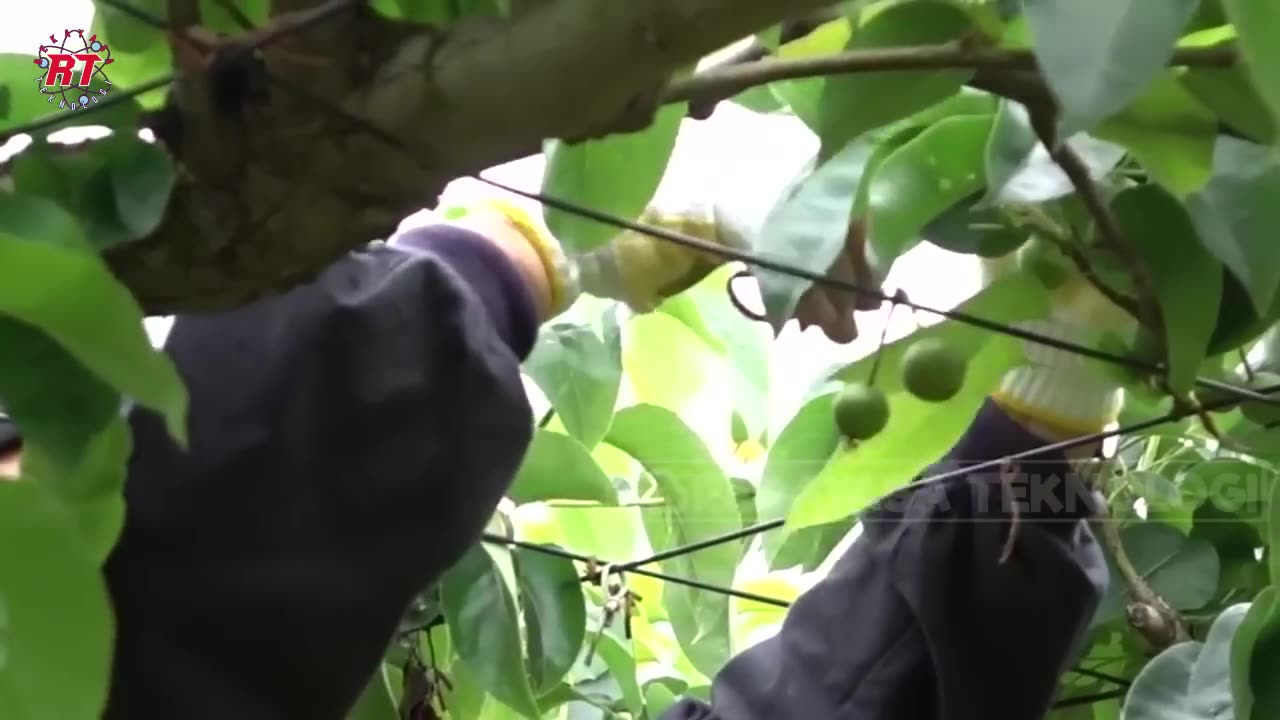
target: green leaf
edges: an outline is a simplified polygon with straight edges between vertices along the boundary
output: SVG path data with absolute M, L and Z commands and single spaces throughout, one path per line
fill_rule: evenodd
M 86 150 L 70 153 L 58 145 L 41 140 L 34 143 L 14 161 L 12 176 L 17 193 L 37 195 L 56 202 L 79 219 L 96 249 L 102 251 L 142 237 L 154 230 L 166 211 L 173 178 L 173 168 L 168 156 L 158 147 L 123 134 L 92 143 Z
M 442 576 L 440 583 L 442 606 L 459 659 L 473 679 L 498 701 L 530 718 L 540 717 L 524 664 L 519 621 L 515 602 L 497 564 L 481 544 L 476 544 Z
M 47 457 L 43 446 L 24 441 L 23 462 L 24 473 L 50 484 L 73 514 L 82 534 L 86 549 L 99 562 L 104 562 L 115 545 L 124 522 L 124 502 L 123 489 L 132 445 L 129 426 L 123 416 L 118 415 L 87 443 L 77 465 L 69 467 L 59 466 Z
M 1148 504 L 1147 517 L 1177 528 L 1185 534 L 1191 532 L 1195 507 L 1203 501 L 1204 497 L 1192 497 L 1189 493 L 1184 494 L 1181 488 L 1170 479 L 1157 472 L 1145 470 L 1127 471 L 1123 478 L 1124 485 L 1137 497 L 1141 498 Z
M 81 237 L 48 235 L 54 231 L 64 231 L 72 225 L 64 220 L 50 220 L 45 231 L 24 226 L 17 219 L 44 203 L 44 217 L 63 214 L 56 207 L 37 199 L 0 193 L 0 312 L 39 328 L 98 376 L 119 391 L 163 415 L 170 433 L 185 445 L 187 398 L 180 376 L 167 356 L 153 348 L 144 328 L 141 309 L 96 253 L 73 246 L 87 242 Z
M 991 127 L 985 150 L 984 166 L 988 190 L 978 205 L 983 208 L 997 202 L 999 194 L 1025 165 L 1039 140 L 1029 121 L 1026 108 L 1012 100 L 1002 99 Z
M 1211 177 L 1213 150 L 1218 128 L 1218 118 L 1180 83 L 1174 73 L 1166 72 L 1157 76 L 1149 87 L 1120 113 L 1105 120 L 1095 131 L 1096 136 L 1125 146 L 1156 181 L 1177 195 L 1184 196 L 1200 188 Z
M 378 669 L 347 716 L 345 720 L 400 720 L 400 715 L 397 698 L 393 694 L 388 675 L 388 665 L 380 664 Z
M 1183 642 L 1164 650 L 1141 671 L 1131 686 L 1123 708 L 1122 720 L 1233 720 L 1229 656 L 1233 637 L 1244 616 L 1247 605 L 1236 605 L 1223 611 L 1214 622 L 1204 642 Z
M 1266 505 L 1265 534 L 1270 552 L 1268 557 L 1270 576 L 1275 584 L 1280 588 L 1280 483 L 1272 477 L 1271 491 L 1267 498 Z
M 882 348 L 876 384 L 888 397 L 891 412 L 887 427 L 875 437 L 856 446 L 842 450 L 796 498 L 787 517 L 786 532 L 839 520 L 861 511 L 877 499 L 910 481 L 955 443 L 969 425 L 974 414 L 1007 370 L 1024 361 L 1020 345 L 1011 338 L 953 321 L 945 321 L 916 332 Z M 921 402 L 903 388 L 900 367 L 906 348 L 925 337 L 936 337 L 969 356 L 969 368 L 961 392 L 944 404 Z M 1021 274 L 1012 274 L 998 280 L 958 307 L 959 311 L 1003 325 L 1043 316 L 1048 310 L 1048 299 L 1040 282 Z M 867 378 L 874 357 L 867 357 L 836 372 L 835 378 L 845 381 Z
M 986 206 L 979 206 L 978 202 L 962 201 L 941 213 L 926 225 L 921 234 L 929 243 L 955 253 L 975 255 L 984 258 L 1003 257 L 1013 252 L 1029 239 L 1028 230 L 1006 216 L 1001 210 Z
M 1275 642 L 1280 636 L 1280 614 L 1277 610 L 1277 591 L 1273 586 L 1261 591 L 1248 606 L 1248 611 L 1238 627 L 1230 651 L 1231 689 L 1236 720 L 1262 719 L 1274 715 L 1274 711 L 1280 708 L 1272 705 L 1272 713 L 1253 712 L 1256 700 L 1253 678 L 1263 680 L 1259 685 L 1260 695 L 1271 695 L 1266 686 L 1273 684 L 1274 674 L 1265 674 L 1257 671 L 1265 669 L 1274 670 L 1280 668 L 1280 645 Z M 1259 651 L 1265 652 L 1269 651 L 1270 657 L 1263 656 Z
M 918 242 L 923 228 L 941 213 L 984 187 L 984 150 L 993 120 L 992 116 L 956 116 L 941 120 L 892 152 L 877 169 L 870 182 L 867 215 L 867 254 L 872 270 L 881 278 L 886 277 L 893 262 Z
M 546 553 L 518 547 L 513 556 L 527 637 L 527 665 L 534 692 L 540 695 L 554 688 L 574 664 L 581 649 L 585 635 L 586 611 L 581 582 L 572 561 Z
M 795 499 L 826 465 L 841 443 L 839 433 L 834 423 L 832 405 L 834 393 L 825 393 L 806 402 L 778 435 L 770 447 L 762 473 L 756 499 L 757 511 L 761 520 L 769 521 L 785 517 Z M 787 566 L 801 547 L 813 547 L 814 552 L 800 561 L 821 562 L 821 547 L 828 534 L 826 527 L 806 528 L 790 536 L 770 532 L 764 538 L 765 551 L 773 569 Z
M 997 204 L 1030 205 L 1070 195 L 1076 190 L 1070 180 L 1041 144 L 1027 149 L 1028 156 L 1020 170 L 1010 178 L 996 195 Z M 1125 148 L 1084 134 L 1069 138 L 1066 144 L 1079 155 L 1094 182 L 1101 182 L 1125 157 Z
M 158 22 L 154 23 L 106 3 L 95 3 L 95 11 L 101 18 L 107 44 L 129 53 L 142 52 L 154 45 L 164 42 L 166 37 L 168 14 L 168 5 L 166 0 L 130 0 L 129 7 Z
M 1176 199 L 1156 185 L 1145 185 L 1122 191 L 1112 200 L 1112 209 L 1149 274 L 1159 304 L 1166 339 L 1169 383 L 1174 393 L 1185 394 L 1192 389 L 1217 322 L 1222 282 L 1221 265 L 1202 247 L 1189 216 Z
M 1034 40 L 1033 50 L 1047 82 L 1061 106 L 1060 137 L 1068 137 L 1080 130 L 1088 130 L 1107 117 L 1118 113 L 1140 94 L 1171 58 L 1178 39 L 1199 4 L 1199 0 L 1166 0 L 1154 4 L 1141 0 L 1022 0 L 1023 12 L 1029 23 Z
M 767 114 L 783 110 L 786 106 L 768 86 L 755 86 L 739 93 L 731 99 L 734 103 L 744 108 L 758 113 Z
M 657 309 L 679 320 L 724 359 L 724 371 L 729 373 L 734 407 L 744 420 L 750 437 L 756 437 L 766 428 L 769 385 L 769 346 L 773 336 L 767 327 L 743 315 L 731 302 L 725 288 L 737 268 L 731 265 L 725 265 L 688 290 L 663 302 Z
M 677 700 L 676 696 L 662 684 L 654 682 L 647 684 L 644 688 L 644 704 L 649 718 L 662 718 L 669 708 L 676 704 Z
M 1040 143 L 1031 126 L 1027 111 L 1021 104 L 1005 102 L 992 128 L 992 134 L 988 141 L 985 166 L 990 174 L 987 179 L 989 191 L 980 203 L 981 208 L 998 204 L 1036 204 L 1074 193 L 1074 185 Z M 1122 147 L 1082 133 L 1066 139 L 1067 145 L 1079 155 L 1095 181 L 1101 180 L 1122 160 L 1126 151 Z
M 1252 84 L 1243 67 L 1223 68 L 1198 67 L 1186 69 L 1180 76 L 1182 83 L 1207 107 L 1212 109 L 1219 118 L 1231 128 L 1243 134 L 1253 141 L 1266 144 L 1272 142 L 1276 136 L 1276 123 L 1266 105 Z M 1234 32 L 1231 38 L 1224 40 L 1215 38 L 1211 41 L 1191 46 L 1213 46 L 1234 41 Z
M 166 213 L 175 179 L 174 165 L 166 152 L 159 146 L 133 138 L 122 137 L 109 145 L 110 151 L 108 166 L 117 212 L 134 239 L 147 236 L 159 226 Z
M 793 195 L 780 202 L 768 215 L 759 234 L 754 251 L 760 256 L 817 273 L 824 273 L 844 247 L 854 209 L 854 201 L 876 144 L 872 139 L 852 142 L 799 183 Z M 755 272 L 767 316 L 776 328 L 790 317 L 801 297 L 812 283 L 807 279 L 761 269 Z
M 616 334 L 602 340 L 588 325 L 556 324 L 543 329 L 533 352 L 522 367 L 548 398 L 569 433 L 589 449 L 595 446 L 608 430 L 612 418 L 622 374 L 619 338 Z
M 636 662 L 629 648 L 609 631 L 600 637 L 596 650 L 608 668 L 611 678 L 617 682 L 620 688 L 624 707 L 630 712 L 632 717 L 640 717 L 644 708 L 644 699 L 638 682 Z
M 692 422 L 706 421 L 709 415 L 698 412 L 698 406 L 708 395 L 702 391 L 723 372 L 723 358 L 712 350 L 684 325 L 669 315 L 658 313 L 642 313 L 628 319 L 622 364 L 631 391 L 629 401 L 666 407 Z M 672 373 L 672 367 L 680 367 L 679 373 Z
M 1143 522 L 1125 527 L 1121 533 L 1124 548 L 1136 571 L 1146 580 L 1153 590 L 1177 610 L 1190 610 L 1202 607 L 1212 599 L 1218 587 L 1220 570 L 1219 557 L 1213 546 L 1204 540 L 1188 538 L 1175 528 L 1156 522 Z M 1115 582 L 1110 585 L 1100 604 L 1092 624 L 1096 626 L 1123 616 L 1127 598 L 1123 583 Z M 1112 577 L 1120 577 L 1117 570 L 1111 565 Z
M 822 93 L 818 117 L 818 132 L 822 145 L 821 158 L 833 157 L 849 142 L 866 132 L 925 109 L 956 93 L 973 74 L 973 70 L 942 70 L 933 69 L 850 73 L 827 78 Z M 943 43 L 957 39 L 971 27 L 970 16 L 953 5 L 933 0 L 918 0 L 888 6 L 854 31 L 845 49 L 860 50 L 908 45 Z
M 523 504 L 547 500 L 578 500 L 610 505 L 618 504 L 617 490 L 585 447 L 572 437 L 553 431 L 538 429 L 507 495 L 514 503 Z
M 15 720 L 98 717 L 106 701 L 111 667 L 113 623 L 108 596 L 97 561 L 81 541 L 72 518 L 40 482 L 29 480 L 0 482 L 0 658 L 4 658 L 0 681 L 0 703 L 6 717 Z
M 1247 290 L 1256 312 L 1264 316 L 1272 306 L 1280 280 L 1280 243 L 1274 242 L 1273 229 L 1280 226 L 1280 204 L 1274 201 L 1280 194 L 1280 164 L 1265 147 L 1221 135 L 1217 142 L 1214 154 L 1214 173 L 1207 185 L 1187 199 L 1186 204 L 1200 237 L 1206 248 L 1228 268 Z
M 28 444 L 42 448 L 56 464 L 58 471 L 67 471 L 79 463 L 93 437 L 103 430 L 120 411 L 120 396 L 46 334 L 28 324 L 8 317 L 0 316 L 0 346 L 6 349 L 0 356 L 0 399 L 7 413 L 16 421 Z
M 850 22 L 845 18 L 840 18 L 821 25 L 808 35 L 784 44 L 775 53 L 780 60 L 794 60 L 831 55 L 842 51 L 851 36 Z M 820 106 L 826 79 L 821 77 L 778 81 L 770 84 L 770 88 L 781 101 L 787 104 L 795 115 L 816 132 L 820 121 Z
M 661 509 L 672 544 L 685 545 L 739 530 L 740 520 L 732 485 L 703 443 L 673 412 L 653 405 L 636 405 L 618 412 L 607 441 L 636 458 L 653 477 L 666 504 Z M 728 599 L 722 594 L 668 583 L 663 590 L 663 604 L 669 614 L 677 639 L 691 663 L 707 676 L 713 676 L 730 657 Z M 719 587 L 731 587 L 740 554 L 739 543 L 724 543 L 663 562 L 667 572 Z M 655 550 L 665 549 L 660 542 L 654 542 Z
M 541 193 L 600 211 L 631 219 L 639 218 L 651 200 L 665 173 L 686 108 L 686 104 L 673 104 L 661 109 L 652 125 L 639 132 L 583 142 L 571 145 L 561 141 L 550 141 L 545 150 L 547 161 Z M 581 253 L 601 246 L 618 234 L 618 228 L 544 205 L 544 221 L 568 251 Z
M 1237 41 L 1243 56 L 1245 69 L 1259 95 L 1270 109 L 1272 119 L 1280 118 L 1280 47 L 1275 42 L 1280 33 L 1280 6 L 1266 0 L 1222 0 L 1228 16 L 1238 35 Z

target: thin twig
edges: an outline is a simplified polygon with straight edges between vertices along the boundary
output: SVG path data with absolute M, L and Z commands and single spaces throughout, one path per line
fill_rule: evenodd
M 666 102 L 681 102 L 696 98 L 701 101 L 713 97 L 727 98 L 752 87 L 778 81 L 863 72 L 921 69 L 994 69 L 1035 70 L 1038 66 L 1031 50 L 984 48 L 958 42 L 945 44 L 853 50 L 825 56 L 791 59 L 764 59 L 749 63 L 723 65 L 670 83 L 665 96 Z M 1236 64 L 1239 56 L 1233 46 L 1219 46 L 1210 48 L 1185 48 L 1177 50 L 1168 62 L 1170 66 L 1230 67 Z
M 1045 146 L 1050 149 L 1051 156 L 1067 176 L 1097 226 L 1099 236 L 1120 258 L 1128 268 L 1138 291 L 1136 319 L 1163 335 L 1163 328 L 1159 309 L 1155 302 L 1155 295 L 1152 282 L 1146 267 L 1134 250 L 1119 222 L 1108 206 L 1092 177 L 1087 166 L 1071 146 L 1066 143 L 1054 143 L 1052 138 L 1040 137 Z
M 1073 263 L 1080 274 L 1087 281 L 1102 295 L 1114 304 L 1136 318 L 1140 313 L 1138 299 L 1126 295 L 1108 285 L 1098 275 L 1087 257 L 1074 243 L 1051 235 L 1050 238 Z

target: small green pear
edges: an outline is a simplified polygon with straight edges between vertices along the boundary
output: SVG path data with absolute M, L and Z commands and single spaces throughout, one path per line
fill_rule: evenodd
M 861 382 L 847 384 L 836 396 L 833 405 L 835 421 L 838 428 L 845 437 L 856 440 L 867 440 L 879 433 L 886 426 L 889 416 L 889 406 L 883 393 L 878 389 Z
M 955 396 L 963 386 L 967 370 L 967 359 L 966 355 L 937 338 L 925 338 L 911 345 L 904 354 L 902 363 L 903 383 L 907 390 L 917 398 L 930 402 L 943 402 Z

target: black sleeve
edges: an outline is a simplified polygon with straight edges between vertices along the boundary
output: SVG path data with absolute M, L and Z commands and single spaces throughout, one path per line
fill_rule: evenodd
M 1069 667 L 1108 581 L 1105 562 L 1085 519 L 1098 508 L 1094 495 L 1058 454 L 1021 461 L 1004 483 L 995 472 L 967 473 L 943 482 L 914 484 L 882 500 L 863 516 L 862 533 L 829 575 L 794 603 L 778 635 L 738 654 L 713 681 L 711 705 L 688 699 L 670 709 L 661 720 L 1037 720 L 1048 713 L 1060 674 Z M 989 402 L 946 458 L 923 474 L 927 477 L 1044 445 Z M 1001 562 L 1013 522 L 1004 501 L 1014 499 L 1021 505 L 1008 560 Z
M 414 232 L 416 242 L 400 247 L 376 245 L 345 257 L 316 281 L 276 298 L 228 313 L 177 318 L 165 346 L 190 390 L 190 450 L 175 448 L 155 414 L 135 409 L 130 416 L 135 445 L 126 488 L 127 510 L 124 532 L 105 569 L 118 620 L 114 674 L 107 719 L 161 717 L 188 720 L 340 720 L 377 666 L 408 603 L 476 542 L 519 466 L 534 425 L 518 373 L 537 331 L 532 300 L 505 256 L 464 229 L 437 227 Z

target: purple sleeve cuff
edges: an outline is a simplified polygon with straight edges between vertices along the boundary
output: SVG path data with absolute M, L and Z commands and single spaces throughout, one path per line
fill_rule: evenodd
M 432 255 L 458 274 L 474 291 L 486 308 L 497 331 L 518 358 L 524 360 L 532 351 L 538 332 L 538 321 L 534 298 L 522 277 L 509 259 L 495 246 L 478 233 L 461 227 L 440 224 L 416 228 L 395 236 L 391 242 L 392 246 L 404 250 Z

